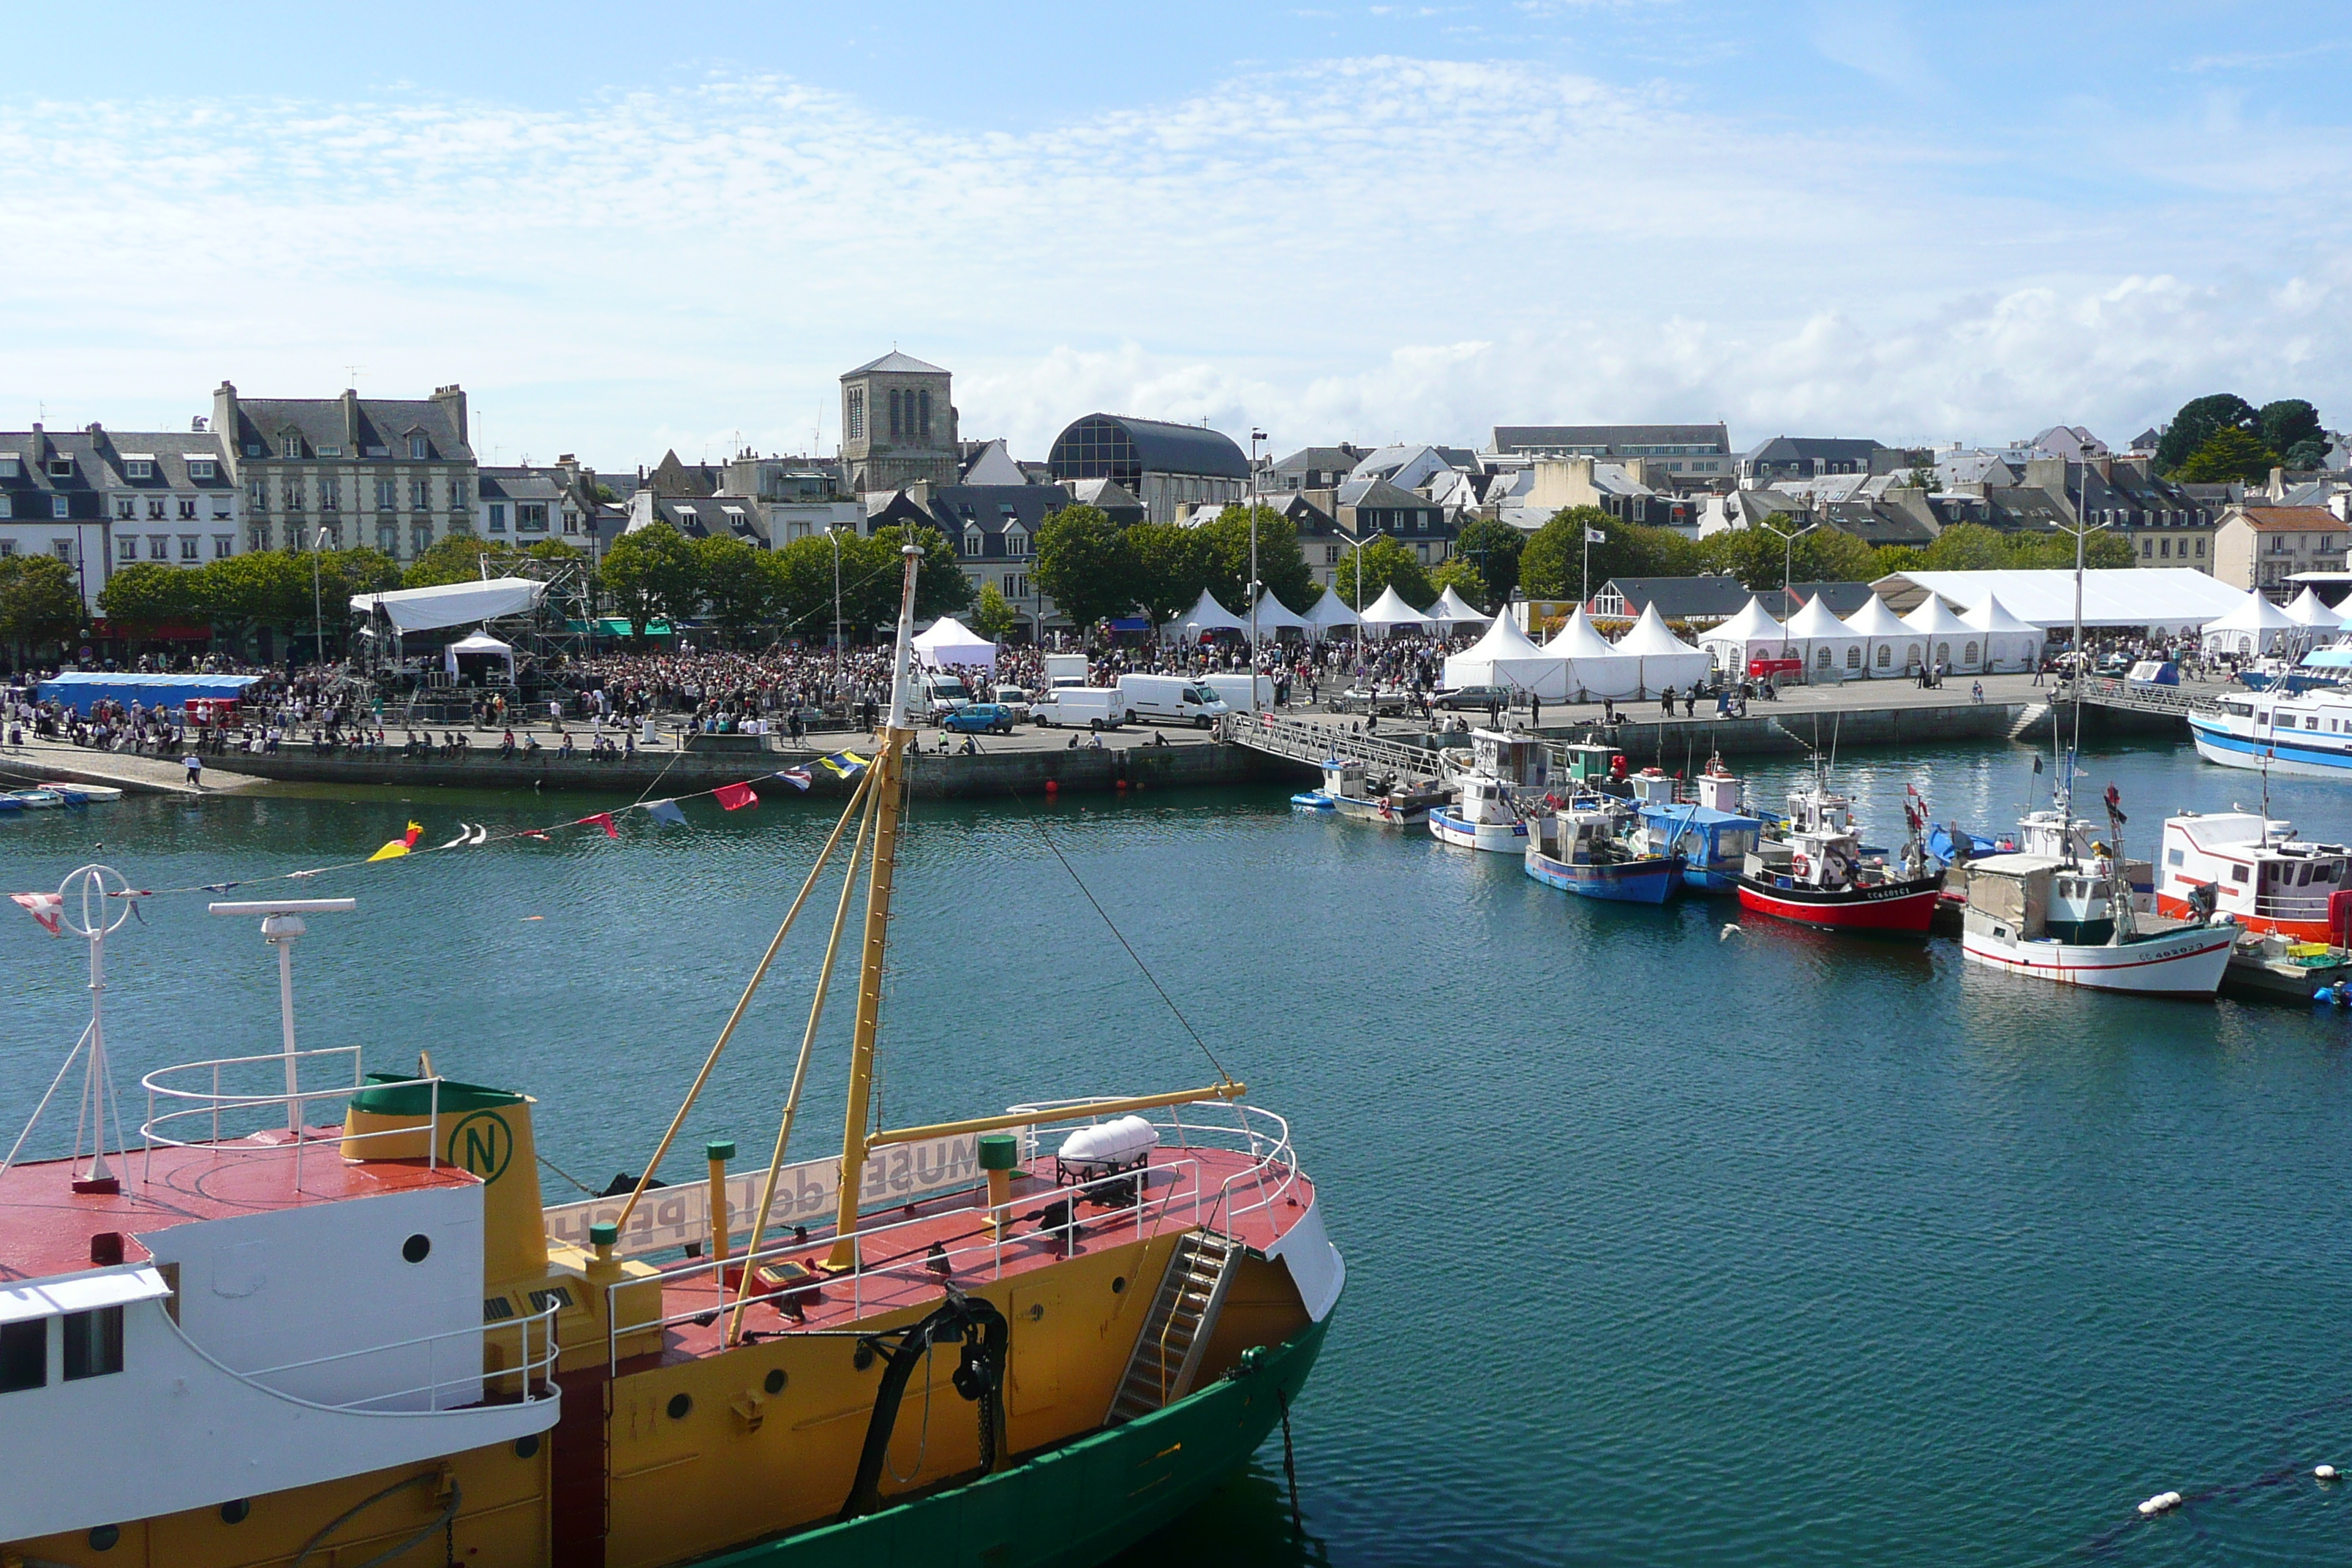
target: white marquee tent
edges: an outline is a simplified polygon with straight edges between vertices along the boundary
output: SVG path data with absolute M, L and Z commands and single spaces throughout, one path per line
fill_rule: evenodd
M 929 628 L 915 637 L 913 645 L 918 661 L 925 668 L 938 669 L 952 667 L 981 668 L 994 672 L 997 649 L 993 641 L 982 638 L 951 616 L 942 616 Z
M 1337 630 L 1360 626 L 1359 617 L 1335 589 L 1327 587 L 1322 595 L 1310 607 L 1303 618 L 1312 636 L 1318 639 Z
M 2306 585 L 2301 594 L 2283 610 L 2288 618 L 2302 626 L 2318 630 L 2332 632 L 2340 628 L 2342 621 L 2338 612 L 2328 607 L 2312 586 Z M 2347 601 L 2347 607 L 2352 607 L 2352 601 Z
M 1849 627 L 1864 639 L 1864 670 L 1872 678 L 1915 674 L 1924 660 L 1924 637 L 1895 616 L 1884 599 L 1874 594 L 1861 608 L 1845 619 Z
M 490 658 L 501 660 L 505 667 L 507 683 L 512 684 L 514 677 L 514 653 L 511 646 L 482 631 L 478 630 L 447 646 L 444 651 L 445 669 L 454 678 L 461 673 L 459 662 L 461 658 Z
M 1828 607 L 1822 596 L 1817 594 L 1790 616 L 1785 626 L 1786 635 L 1796 646 L 1795 656 L 1804 660 L 1808 681 L 1861 677 L 1864 672 L 1865 640 Z
M 1204 588 L 1194 606 L 1164 627 L 1161 636 L 1170 640 L 1193 640 L 1221 630 L 1246 631 L 1246 623 L 1232 615 Z
M 1449 689 L 1478 685 L 1502 686 L 1548 700 L 1565 700 L 1570 689 L 1568 661 L 1539 647 L 1507 616 L 1496 617 L 1484 637 L 1468 649 L 1447 657 L 1443 663 L 1443 684 Z
M 1277 597 L 1262 589 L 1255 610 L 1257 627 L 1261 637 L 1275 636 L 1286 629 L 1308 632 L 1311 625 L 1305 617 L 1291 610 Z
M 362 615 L 381 611 L 400 634 L 467 625 L 536 609 L 547 592 L 547 584 L 526 578 L 499 578 L 351 596 L 349 608 Z
M 2088 627 L 2194 628 L 2237 607 L 2242 593 L 2192 568 L 2095 568 L 2083 573 L 2083 622 Z M 2012 616 L 2046 632 L 2072 626 L 2074 618 L 2075 574 L 2071 568 L 1979 571 L 1908 571 L 1880 579 L 1873 585 L 1882 594 L 1908 604 L 1908 593 L 1922 591 L 1971 610 L 1995 594 Z
M 1645 606 L 1640 617 L 1614 647 L 1617 658 L 1635 660 L 1640 697 L 1649 697 L 1670 689 L 1684 690 L 1696 686 L 1710 674 L 1711 661 L 1706 654 L 1675 637 L 1654 605 Z
M 1738 615 L 1701 634 L 1700 645 L 1717 667 L 1730 679 L 1744 679 L 1752 658 L 1780 658 L 1789 646 L 1787 628 L 1763 607 L 1760 599 L 1751 594 L 1748 603 Z
M 2204 653 L 2248 656 L 2276 651 L 2291 640 L 2307 640 L 2309 632 L 2259 593 L 2248 593 L 2237 608 L 2205 624 L 2200 643 Z
M 1988 673 L 2010 673 L 2028 671 L 2035 667 L 2044 640 L 2042 633 L 2008 612 L 1997 595 L 1989 594 L 1981 603 L 1960 617 L 1964 624 L 1983 634 L 1982 668 Z
M 1959 619 L 1941 598 L 1931 593 L 1917 607 L 1903 618 L 1905 625 L 1922 636 L 1927 646 L 1927 658 L 1930 666 L 1945 674 L 1979 672 L 1983 634 Z
M 1429 623 L 1423 613 L 1412 607 L 1391 584 L 1374 603 L 1361 613 L 1362 624 L 1384 637 L 1399 627 L 1425 628 Z
M 1642 690 L 1643 661 L 1638 654 L 1624 652 L 1600 635 L 1580 604 L 1543 647 L 1545 652 L 1566 661 L 1568 688 L 1580 700 L 1621 700 L 1633 697 Z
M 1493 618 L 1478 611 L 1458 596 L 1450 584 L 1427 612 L 1428 618 L 1448 630 L 1456 625 L 1484 625 Z

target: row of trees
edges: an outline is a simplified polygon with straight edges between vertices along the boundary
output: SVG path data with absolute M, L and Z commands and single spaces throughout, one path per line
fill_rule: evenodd
M 605 553 L 597 576 L 611 613 L 628 621 L 638 638 L 654 620 L 705 619 L 736 644 L 776 637 L 829 637 L 835 616 L 836 560 L 841 624 L 850 630 L 894 623 L 899 607 L 903 545 L 911 541 L 923 552 L 915 613 L 922 619 L 965 612 L 976 596 L 945 534 L 927 524 L 870 536 L 841 534 L 807 537 L 770 552 L 726 535 L 690 540 L 664 522 L 621 535 Z
M 2323 466 L 2327 442 L 2315 408 L 2305 399 L 2279 399 L 2258 409 L 2235 394 L 2213 394 L 2184 404 L 2158 441 L 2156 469 L 2161 475 L 2183 483 L 2264 482 L 2272 468 L 2310 471 Z

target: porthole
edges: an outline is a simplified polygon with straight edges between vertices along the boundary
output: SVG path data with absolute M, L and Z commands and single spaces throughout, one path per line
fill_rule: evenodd
M 118 1525 L 105 1524 L 91 1529 L 86 1537 L 89 1547 L 95 1552 L 107 1552 L 114 1548 L 120 1542 L 121 1532 Z
M 766 1375 L 763 1385 L 766 1393 L 772 1395 L 779 1394 L 786 1387 L 787 1374 L 782 1368 L 771 1370 Z
M 432 1246 L 430 1237 L 421 1232 L 408 1237 L 403 1244 L 402 1254 L 404 1260 L 412 1264 L 421 1263 L 428 1257 Z
M 1124 1276 L 1115 1277 L 1111 1283 L 1111 1289 L 1114 1294 L 1122 1294 L 1126 1289 L 1128 1281 Z
M 690 1394 L 681 1392 L 673 1395 L 667 1403 L 667 1412 L 672 1420 L 682 1420 L 690 1413 L 693 1404 Z
M 513 1451 L 518 1458 L 528 1459 L 535 1457 L 539 1450 L 541 1439 L 537 1434 L 525 1436 L 516 1440 L 513 1446 Z
M 249 1500 L 238 1499 L 221 1504 L 219 1510 L 219 1516 L 223 1522 L 228 1524 L 241 1523 L 249 1516 L 251 1510 Z

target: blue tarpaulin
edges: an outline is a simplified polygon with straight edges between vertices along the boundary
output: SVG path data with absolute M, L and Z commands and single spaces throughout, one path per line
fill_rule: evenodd
M 41 701 L 61 700 L 70 705 L 77 713 L 87 716 L 98 701 L 110 699 L 127 706 L 135 700 L 144 708 L 178 708 L 190 698 L 238 700 L 259 677 L 240 675 L 185 675 L 70 671 L 39 683 L 37 695 Z

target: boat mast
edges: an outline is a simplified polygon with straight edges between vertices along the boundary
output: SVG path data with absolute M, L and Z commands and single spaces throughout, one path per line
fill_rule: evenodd
M 889 710 L 872 764 L 874 830 L 852 1050 L 852 1067 L 845 1120 L 835 1247 L 828 1262 L 835 1269 L 854 1268 L 857 1261 L 855 1237 L 860 1203 L 860 1177 L 869 1152 L 867 1131 L 875 1041 L 877 1031 L 897 838 L 902 807 L 904 752 L 913 734 L 908 724 L 908 700 L 911 671 L 914 605 L 921 552 L 911 541 L 902 546 L 904 568 Z

